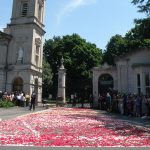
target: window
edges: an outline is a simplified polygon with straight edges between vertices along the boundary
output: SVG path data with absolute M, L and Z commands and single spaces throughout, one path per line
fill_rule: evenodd
M 150 73 L 145 73 L 145 91 L 147 96 L 150 97 Z
M 150 86 L 150 84 L 149 73 L 146 73 L 145 76 L 145 86 Z
M 140 87 L 141 85 L 140 78 L 140 74 L 137 74 L 137 86 Z
M 39 56 L 40 46 L 38 45 L 36 45 L 35 58 L 36 67 L 37 66 L 39 66 Z
M 38 14 L 38 18 L 41 22 L 41 15 L 42 11 L 42 7 L 39 3 Z
M 28 8 L 28 3 L 27 2 L 23 2 L 22 4 L 21 15 L 22 17 L 26 17 L 27 16 Z
M 137 88 L 138 94 L 141 94 L 141 83 L 140 74 L 137 74 Z

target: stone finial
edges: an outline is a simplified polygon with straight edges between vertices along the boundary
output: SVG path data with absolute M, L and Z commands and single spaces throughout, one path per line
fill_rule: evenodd
M 64 69 L 64 63 L 63 65 L 64 61 L 63 56 L 61 59 L 61 64 L 60 68 L 63 69 Z
M 105 62 L 102 67 L 102 68 L 106 69 L 110 67 L 107 62 Z

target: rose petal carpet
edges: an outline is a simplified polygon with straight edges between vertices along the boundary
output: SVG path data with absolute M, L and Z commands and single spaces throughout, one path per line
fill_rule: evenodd
M 50 108 L 50 109 L 18 117 L 14 119 L 8 120 L 0 121 L 0 145 L 3 146 L 49 146 L 53 147 L 58 146 L 81 147 L 150 147 L 150 129 L 148 128 L 136 126 L 132 125 L 125 121 L 120 121 L 122 120 L 112 118 L 106 115 L 98 113 L 98 111 L 93 110 L 89 109 L 71 108 L 65 108 L 60 107 L 56 108 Z

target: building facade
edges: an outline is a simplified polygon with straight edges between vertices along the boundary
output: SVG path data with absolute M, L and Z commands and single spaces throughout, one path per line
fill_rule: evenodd
M 132 93 L 139 94 L 141 93 L 146 95 L 150 97 L 150 49 L 140 49 L 126 55 L 119 57 L 115 60 L 115 66 L 110 66 L 106 64 L 100 67 L 94 67 L 93 70 L 93 94 L 96 100 L 98 99 L 99 94 L 103 94 L 102 90 L 107 90 L 110 88 L 117 91 L 121 93 Z
M 4 30 L 3 32 L 0 32 L 0 90 L 9 92 L 16 91 L 22 91 L 31 94 L 33 91 L 36 92 L 38 101 L 42 100 L 41 99 L 42 91 L 42 68 L 43 46 L 43 35 L 45 34 L 43 22 L 44 22 L 45 0 L 13 0 L 13 4 L 11 21 Z

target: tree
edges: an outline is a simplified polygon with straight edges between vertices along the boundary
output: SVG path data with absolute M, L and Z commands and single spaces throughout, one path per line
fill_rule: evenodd
M 127 53 L 127 43 L 126 39 L 125 39 L 120 35 L 116 34 L 115 36 L 111 37 L 111 38 L 106 47 L 106 51 L 105 49 L 104 54 L 103 62 L 106 62 L 110 65 L 114 65 L 115 63 L 114 61 L 115 57 L 119 56 L 123 54 Z
M 125 38 L 127 41 L 128 39 L 128 44 L 127 48 L 130 49 L 144 48 L 145 47 L 150 48 L 150 18 L 147 18 L 143 19 L 139 19 L 134 21 L 135 23 L 135 27 L 130 30 L 130 31 L 126 33 Z
M 150 0 L 132 0 L 132 2 L 133 4 L 138 6 L 139 10 L 139 12 L 143 12 L 147 14 L 149 17 L 150 15 Z
M 49 95 L 50 88 L 53 82 L 52 83 L 52 78 L 53 76 L 52 71 L 50 65 L 44 56 L 43 63 L 43 70 L 42 74 L 43 84 L 42 85 L 43 89 L 42 93 L 42 97 L 48 97 Z
M 115 57 L 122 55 L 123 55 L 130 52 L 140 48 L 144 48 L 145 47 L 150 48 L 150 18 L 147 18 L 143 19 L 139 19 L 134 21 L 135 23 L 135 27 L 131 29 L 131 30 L 126 33 L 125 37 L 123 37 L 120 35 L 116 35 L 112 37 L 108 43 L 105 51 L 104 52 L 104 56 L 103 61 L 106 62 L 111 65 L 114 65 L 115 63 L 114 61 Z
M 138 40 L 137 39 L 139 40 L 150 39 L 150 18 L 147 18 L 143 19 L 138 19 L 134 20 L 135 26 L 135 27 L 130 30 L 126 35 L 125 37 L 130 40 L 136 40 L 134 39 Z
M 71 35 L 67 35 L 62 37 L 53 37 L 53 39 L 50 39 L 45 42 L 44 49 L 44 53 L 50 65 L 51 65 L 53 74 L 54 74 L 53 79 L 52 91 L 53 95 L 57 96 L 57 77 L 58 79 L 57 71 L 60 64 L 61 57 L 63 56 L 64 60 L 64 65 L 67 70 L 66 90 L 68 96 L 73 93 L 78 93 L 78 95 L 83 96 L 83 92 L 84 94 L 86 89 L 88 91 L 92 86 L 91 78 L 91 74 L 90 70 L 94 67 L 100 64 L 102 60 L 102 53 L 100 49 L 96 47 L 96 45 L 88 42 L 87 43 L 85 39 L 82 39 L 79 35 L 75 34 Z

